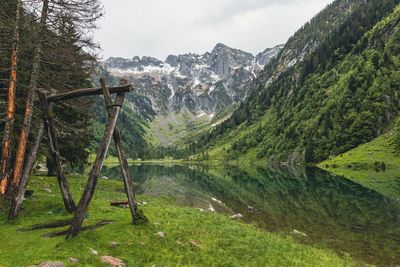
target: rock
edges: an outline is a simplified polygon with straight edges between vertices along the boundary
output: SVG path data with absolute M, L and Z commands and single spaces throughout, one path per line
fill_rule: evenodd
M 195 240 L 190 240 L 189 242 L 192 246 L 199 247 L 200 247 L 199 242 Z
M 293 229 L 293 233 L 299 235 L 306 237 L 309 236 L 303 232 L 299 231 L 295 229 L 294 231 Z
M 110 265 L 116 267 L 123 267 L 125 266 L 124 262 L 120 259 L 111 256 L 105 255 L 100 257 L 102 262 Z
M 98 256 L 98 251 L 94 250 L 95 249 L 90 248 L 90 251 L 92 255 Z
M 65 267 L 65 265 L 61 262 L 55 262 L 45 261 L 47 262 L 43 262 L 38 265 L 33 265 L 28 267 Z
M 111 242 L 111 246 L 114 247 L 116 247 L 120 244 L 116 242 L 115 242 Z
M 71 257 L 68 258 L 69 262 L 73 263 L 77 263 L 80 261 L 78 259 Z
M 37 171 L 40 172 L 48 172 L 48 169 L 45 163 L 40 163 L 38 164 L 37 165 Z
M 138 201 L 138 203 L 137 201 L 138 205 L 145 205 L 149 204 L 145 201 Z
M 159 232 L 154 234 L 162 238 L 165 238 L 165 233 L 163 232 Z
M 106 176 L 102 176 L 101 179 L 107 180 L 110 179 Z
M 52 190 L 48 188 L 43 188 L 43 191 L 48 193 L 52 193 Z
M 223 202 L 215 198 L 212 198 L 212 201 L 216 202 L 220 204 L 223 204 Z
M 243 215 L 239 213 L 237 214 L 235 214 L 229 217 L 231 219 L 239 219 L 243 217 Z
M 212 207 L 211 203 L 209 203 L 209 209 L 208 207 L 207 211 L 214 212 L 215 212 L 215 210 L 213 206 Z

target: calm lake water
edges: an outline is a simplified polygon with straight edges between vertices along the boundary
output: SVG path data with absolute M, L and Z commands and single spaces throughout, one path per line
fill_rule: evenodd
M 243 221 L 254 224 L 269 231 L 291 236 L 299 242 L 332 249 L 341 255 L 348 255 L 364 262 L 381 266 L 389 266 L 400 265 L 400 203 L 342 177 L 334 176 L 318 169 L 310 168 L 299 170 L 276 170 L 253 167 L 245 170 L 236 167 L 186 166 L 134 165 L 129 168 L 137 187 L 137 193 L 155 196 L 166 196 L 177 204 L 206 210 L 212 207 L 217 212 L 228 216 L 240 213 Z M 103 174 L 111 178 L 122 178 L 119 167 L 103 169 Z

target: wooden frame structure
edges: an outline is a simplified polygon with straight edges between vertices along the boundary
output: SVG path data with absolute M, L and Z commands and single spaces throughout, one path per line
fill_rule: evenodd
M 121 80 L 120 85 L 115 87 L 107 87 L 104 79 L 100 79 L 101 88 L 91 88 L 75 90 L 65 93 L 47 96 L 44 92 L 39 92 L 39 98 L 41 105 L 43 122 L 46 131 L 52 159 L 55 163 L 58 182 L 65 207 L 68 212 L 74 212 L 74 216 L 66 235 L 67 239 L 78 235 L 82 228 L 83 221 L 94 193 L 97 182 L 112 139 L 113 138 L 118 156 L 123 175 L 124 184 L 132 217 L 133 223 L 147 222 L 147 219 L 139 209 L 135 197 L 133 187 L 133 183 L 128 170 L 128 164 L 126 155 L 123 149 L 120 133 L 116 126 L 119 113 L 123 103 L 126 92 L 130 92 L 132 88 L 125 80 Z M 57 136 L 53 118 L 51 114 L 52 105 L 59 101 L 80 97 L 98 95 L 103 95 L 106 105 L 108 116 L 108 120 L 104 134 L 98 150 L 96 158 L 89 175 L 88 181 L 78 205 L 76 206 L 69 189 L 68 183 L 63 168 Z M 112 94 L 116 94 L 115 101 L 112 100 Z

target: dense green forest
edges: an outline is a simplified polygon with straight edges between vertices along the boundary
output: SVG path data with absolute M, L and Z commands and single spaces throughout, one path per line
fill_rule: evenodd
M 280 57 L 285 56 L 285 48 L 277 58 L 266 67 L 264 75 L 270 78 L 266 84 L 262 83 L 234 113 L 232 117 L 209 134 L 202 136 L 197 142 L 193 142 L 190 147 L 191 151 L 206 151 L 222 145 L 226 158 L 234 158 L 255 149 L 257 158 L 269 158 L 275 160 L 316 162 L 344 152 L 373 139 L 392 127 L 400 109 L 399 95 L 400 85 L 400 25 L 400 8 L 396 0 L 368 1 L 353 8 L 347 18 L 339 25 L 326 33 L 315 49 L 302 60 L 280 72 Z M 309 33 L 323 31 L 319 26 L 319 20 L 324 18 L 318 16 L 295 35 L 313 36 Z M 246 129 L 239 139 L 228 137 L 239 128 Z M 333 6 L 344 1 L 336 1 Z M 288 45 L 294 43 L 289 40 Z
M 47 28 L 44 33 L 42 58 L 40 63 L 41 67 L 38 83 L 39 90 L 44 90 L 49 94 L 78 88 L 91 87 L 91 82 L 90 78 L 96 58 L 91 49 L 94 45 L 66 12 L 64 16 L 53 14 L 51 27 Z M 80 99 L 56 104 L 53 109 L 61 152 L 71 168 L 82 169 L 89 153 L 88 149 L 93 135 L 90 126 L 91 113 L 89 112 L 93 103 L 93 99 Z M 13 134 L 13 144 L 17 143 L 24 115 L 24 111 L 29 84 L 32 68 L 32 62 L 35 55 L 35 41 L 37 37 L 39 27 L 37 17 L 27 5 L 23 5 L 20 23 L 20 40 L 18 57 L 16 99 L 16 107 L 15 122 Z M 0 60 L 0 110 L 5 113 L 7 100 L 7 89 L 9 80 L 11 53 L 15 20 L 16 1 L 10 0 L 0 0 L 0 7 Z M 41 120 L 41 112 L 36 99 L 33 114 L 33 119 L 28 142 L 33 143 Z M 0 115 L 0 140 L 2 140 L 5 121 L 5 117 Z M 48 147 L 43 145 L 40 153 L 42 158 L 49 157 Z M 53 164 L 48 159 L 50 170 Z M 17 146 L 13 146 L 14 152 Z M 10 155 L 16 155 L 13 151 Z

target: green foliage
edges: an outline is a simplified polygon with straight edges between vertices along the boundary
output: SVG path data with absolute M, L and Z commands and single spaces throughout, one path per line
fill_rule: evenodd
M 400 151 L 400 118 L 397 122 L 395 127 L 394 142 L 397 150 Z
M 355 7 L 347 19 L 330 32 L 325 34 L 316 49 L 302 61 L 284 71 L 275 79 L 266 86 L 262 85 L 250 95 L 229 120 L 222 124 L 210 134 L 202 137 L 197 143 L 198 148 L 218 144 L 218 139 L 222 139 L 241 125 L 258 125 L 262 126 L 231 146 L 233 150 L 243 153 L 252 148 L 257 148 L 257 158 L 269 157 L 278 160 L 317 162 L 327 158 L 332 155 L 337 155 L 371 140 L 386 131 L 400 110 L 400 102 L 398 96 L 400 88 L 400 25 L 400 8 L 395 0 L 368 1 Z M 307 36 L 317 28 L 315 20 L 297 33 Z M 277 59 L 267 66 L 267 71 L 272 71 L 279 65 Z M 268 111 L 270 115 L 267 120 L 261 115 Z
M 46 30 L 43 46 L 43 56 L 41 64 L 41 71 L 37 87 L 50 93 L 59 93 L 68 91 L 72 89 L 91 87 L 90 77 L 91 66 L 95 59 L 87 50 L 90 42 L 68 17 L 52 19 L 52 30 Z M 82 170 L 84 166 L 84 160 L 88 155 L 88 149 L 92 135 L 90 128 L 90 119 L 91 115 L 89 111 L 92 104 L 91 99 L 81 99 L 54 104 L 53 112 L 62 157 L 66 159 L 69 167 L 76 170 Z M 18 58 L 16 108 L 13 139 L 16 145 L 23 116 L 32 66 L 33 57 L 35 53 L 35 39 L 38 28 L 37 19 L 26 8 L 22 13 L 20 25 L 20 41 Z M 16 1 L 10 0 L 0 0 L 0 23 L 0 89 L 4 90 L 8 87 L 11 52 L 15 17 Z M 29 142 L 35 138 L 38 125 L 41 121 L 41 112 L 38 102 L 36 102 L 33 111 L 33 123 L 29 137 Z M 5 114 L 7 98 L 2 90 L 0 101 L 0 113 Z M 0 140 L 2 140 L 2 130 L 5 116 L 0 115 Z M 48 155 L 48 147 L 44 147 L 40 150 L 41 155 Z

